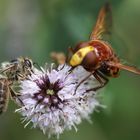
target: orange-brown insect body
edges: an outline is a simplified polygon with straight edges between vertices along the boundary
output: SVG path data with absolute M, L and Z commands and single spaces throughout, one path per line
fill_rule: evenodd
M 91 71 L 99 69 L 101 72 L 108 76 L 115 77 L 119 76 L 118 75 L 119 69 L 115 67 L 106 65 L 105 61 L 106 62 L 108 62 L 112 61 L 116 63 L 120 62 L 119 61 L 119 60 L 114 53 L 113 49 L 112 49 L 108 43 L 100 40 L 94 40 L 90 41 L 84 42 L 78 44 L 74 49 L 74 53 L 78 51 L 80 49 L 85 47 L 86 46 L 92 46 L 94 47 L 94 51 L 88 53 L 84 58 L 81 64 L 87 71 L 91 72 Z
M 106 3 L 101 9 L 95 26 L 90 36 L 90 37 L 89 41 L 84 42 L 80 43 L 73 49 L 71 47 L 71 52 L 73 53 L 72 57 L 70 59 L 69 63 L 72 67 L 72 69 L 79 65 L 83 66 L 88 72 L 90 72 L 89 76 L 85 77 L 78 85 L 76 89 L 76 91 L 80 84 L 92 75 L 99 81 L 100 85 L 88 91 L 94 90 L 94 91 L 106 85 L 108 81 L 107 75 L 108 76 L 113 77 L 117 77 L 120 69 L 123 69 L 140 75 L 140 70 L 130 66 L 124 65 L 120 62 L 114 51 L 110 45 L 106 42 L 104 41 L 103 36 L 108 34 L 109 32 L 110 34 L 109 28 L 111 24 L 111 18 L 112 20 L 111 12 L 111 8 L 109 4 L 110 3 Z

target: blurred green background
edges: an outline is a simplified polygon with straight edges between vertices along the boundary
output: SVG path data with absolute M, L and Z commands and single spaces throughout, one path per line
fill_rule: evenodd
M 105 4 L 105 0 L 52 0 L 14 0 L 10 1 L 6 0 L 0 0 L 0 61 L 10 60 L 19 56 L 28 56 L 41 65 L 43 65 L 46 61 L 50 62 L 49 56 L 51 51 L 66 51 L 68 46 L 73 46 L 78 42 L 87 40 L 95 23 L 99 9 Z M 83 121 L 81 125 L 78 126 L 78 130 L 77 134 L 74 130 L 66 132 L 60 136 L 60 140 L 136 140 L 140 140 L 140 76 L 124 71 L 122 71 L 120 77 L 115 79 L 110 79 L 109 83 L 101 93 L 101 103 L 108 107 L 105 109 L 99 109 L 99 112 L 95 112 L 92 116 L 93 124 L 89 124 L 87 121 Z M 140 0 L 110 0 L 113 12 L 113 26 L 111 39 L 110 43 L 124 63 L 124 61 L 130 64 L 133 64 L 140 67 Z M 20 122 L 21 115 L 14 113 L 15 106 L 11 101 L 7 112 L 0 117 L 0 140 L 45 140 L 48 138 L 42 132 L 36 129 L 30 129 L 29 125 L 25 130 L 23 126 Z

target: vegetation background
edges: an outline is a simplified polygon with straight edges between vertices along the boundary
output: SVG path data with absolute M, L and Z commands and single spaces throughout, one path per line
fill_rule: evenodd
M 73 46 L 78 42 L 88 40 L 89 35 L 97 18 L 97 15 L 100 9 L 104 4 L 106 0 L 38 0 L 14 0 L 10 1 L 6 0 L 0 0 L 0 62 L 11 60 L 19 56 L 29 56 L 36 62 L 42 65 L 46 62 L 50 62 L 49 56 L 51 51 L 62 51 L 66 52 L 68 46 Z M 71 131 L 66 131 L 60 136 L 60 140 L 136 140 L 140 140 L 140 76 L 124 71 L 122 71 L 120 77 L 115 79 L 111 78 L 109 83 L 101 93 L 102 98 L 101 103 L 108 107 L 105 109 L 99 109 L 99 112 L 95 112 L 92 116 L 93 124 L 89 124 L 87 121 L 83 121 L 78 127 L 79 132 Z M 113 26 L 112 35 L 110 41 L 114 49 L 121 58 L 129 64 L 133 64 L 140 67 L 140 0 L 110 0 L 113 12 Z M 48 138 L 42 132 L 36 129 L 31 129 L 29 125 L 25 130 L 23 126 L 20 122 L 21 115 L 13 113 L 16 106 L 14 103 L 10 102 L 8 111 L 0 117 L 0 140 L 45 140 Z

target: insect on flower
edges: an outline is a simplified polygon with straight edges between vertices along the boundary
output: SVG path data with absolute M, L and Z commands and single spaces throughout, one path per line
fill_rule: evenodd
M 16 84 L 21 80 L 22 80 L 26 79 L 28 75 L 30 75 L 31 72 L 33 72 L 33 64 L 32 60 L 29 59 L 29 58 L 25 58 L 21 57 L 14 60 L 13 60 L 9 62 L 3 62 L 1 67 L 0 74 L 1 74 L 0 81 L 0 114 L 6 111 L 10 95 L 11 96 L 13 100 L 17 95 L 18 97 L 18 93 L 17 93 L 13 90 L 14 84 Z
M 99 81 L 100 85 L 89 90 L 90 92 L 91 90 L 95 91 L 103 87 L 107 84 L 108 80 L 108 76 L 111 77 L 118 77 L 118 74 L 121 68 L 122 69 L 132 72 L 136 74 L 140 74 L 140 70 L 135 68 L 136 67 L 127 66 L 121 63 L 119 58 L 116 55 L 113 49 L 109 43 L 103 40 L 103 36 L 108 34 L 109 32 L 109 28 L 111 25 L 111 8 L 109 4 L 108 3 L 104 5 L 100 11 L 98 17 L 96 24 L 90 36 L 90 40 L 88 41 L 79 43 L 74 49 L 72 48 L 70 48 L 72 55 L 68 62 L 73 68 L 73 70 L 76 66 L 80 65 L 84 67 L 88 72 L 90 72 L 89 76 L 85 77 L 79 84 L 77 87 L 78 88 L 80 84 L 92 75 Z
M 8 79 L 8 80 L 12 82 L 24 79 L 33 71 L 33 63 L 31 59 L 27 58 L 20 57 L 16 59 L 9 62 L 3 62 L 2 64 L 0 73 L 5 75 Z
M 21 81 L 20 88 L 20 93 L 19 98 L 22 103 L 18 102 L 20 108 L 15 111 L 21 113 L 24 118 L 23 122 L 27 121 L 25 127 L 30 123 L 32 123 L 34 128 L 38 127 L 45 133 L 47 133 L 49 137 L 53 135 L 57 135 L 57 138 L 65 130 L 70 130 L 74 127 L 77 131 L 76 125 L 80 124 L 83 119 L 90 121 L 90 114 L 94 111 L 96 107 L 100 107 L 101 106 L 95 96 L 97 92 L 93 91 L 89 92 L 89 94 L 86 94 L 86 90 L 93 87 L 96 83 L 95 77 L 91 77 L 83 82 L 79 87 L 76 94 L 74 94 L 75 89 L 79 81 L 80 77 L 84 77 L 82 76 L 90 74 L 80 66 L 75 69 L 69 75 L 70 66 L 66 65 L 62 68 L 63 65 L 59 65 L 57 69 L 48 67 L 46 70 L 42 68 L 42 71 L 36 71 L 30 75 L 28 79 Z

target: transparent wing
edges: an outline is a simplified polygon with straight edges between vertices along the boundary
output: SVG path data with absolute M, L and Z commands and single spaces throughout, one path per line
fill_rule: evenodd
M 99 13 L 97 21 L 95 26 L 90 36 L 90 40 L 97 39 L 102 39 L 103 35 L 108 34 L 110 34 L 110 30 L 112 25 L 112 16 L 111 7 L 109 3 L 106 3 L 101 9 Z

